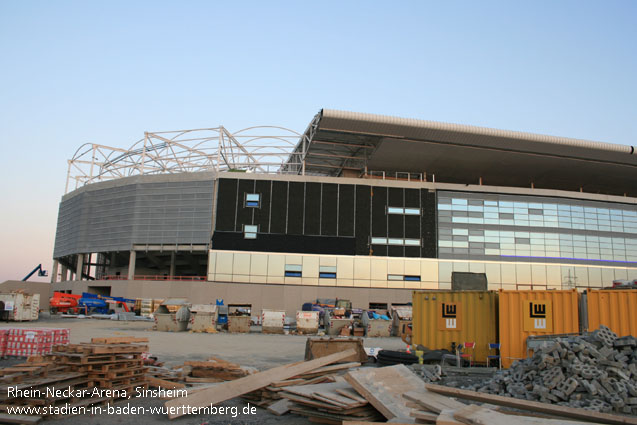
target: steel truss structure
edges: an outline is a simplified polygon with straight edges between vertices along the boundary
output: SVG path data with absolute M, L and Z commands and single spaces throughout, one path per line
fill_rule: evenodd
M 269 173 L 291 172 L 283 169 L 284 164 L 298 164 L 300 169 L 302 162 L 300 155 L 293 153 L 295 146 L 304 144 L 298 140 L 306 137 L 290 129 L 274 126 L 259 126 L 251 127 L 232 133 L 222 126 L 212 128 L 157 132 L 145 132 L 144 137 L 136 142 L 128 149 L 89 143 L 80 146 L 68 163 L 67 177 L 65 193 L 87 184 L 137 175 L 211 171 L 228 171 L 232 170 L 248 172 Z

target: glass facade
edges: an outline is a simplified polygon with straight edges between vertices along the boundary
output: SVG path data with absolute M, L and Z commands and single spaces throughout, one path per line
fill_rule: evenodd
M 449 192 L 439 191 L 437 203 L 438 225 L 438 248 L 439 258 L 456 259 L 579 264 L 637 267 L 637 207 L 630 205 L 555 198 L 475 193 Z M 525 276 L 527 271 L 520 271 Z M 575 272 L 571 270 L 576 280 Z

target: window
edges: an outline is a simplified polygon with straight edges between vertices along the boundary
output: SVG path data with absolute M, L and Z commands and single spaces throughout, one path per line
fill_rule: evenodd
M 294 265 L 286 264 L 285 267 L 285 271 L 284 275 L 287 277 L 302 277 L 302 265 Z
M 245 200 L 245 207 L 250 207 L 259 208 L 260 206 L 260 194 L 246 193 Z
M 413 275 L 402 275 L 388 274 L 387 279 L 393 281 L 421 281 L 421 276 Z
M 336 279 L 336 267 L 334 266 L 320 266 L 319 269 L 319 278 Z
M 243 226 L 244 232 L 244 239 L 256 239 L 257 237 L 258 230 L 258 226 L 256 225 L 245 225 Z
M 421 239 L 411 239 L 389 238 L 371 237 L 371 245 L 386 245 L 409 246 L 421 246 Z
M 420 209 L 418 208 L 412 208 L 392 207 L 388 206 L 387 209 L 387 214 L 391 214 L 412 215 L 420 215 Z

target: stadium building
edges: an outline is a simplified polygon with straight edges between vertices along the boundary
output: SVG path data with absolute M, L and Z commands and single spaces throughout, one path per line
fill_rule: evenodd
M 302 304 L 320 298 L 346 298 L 357 307 L 410 301 L 412 289 L 451 289 L 454 272 L 485 273 L 489 289 L 582 289 L 610 286 L 613 280 L 637 279 L 637 154 L 634 147 L 526 133 L 324 109 L 314 117 L 303 134 L 276 127 L 255 127 L 231 134 L 224 127 L 148 134 L 129 149 L 84 144 L 69 162 L 67 190 L 60 203 L 54 254 L 53 289 L 77 293 L 85 291 L 135 298 L 185 297 L 202 303 L 224 298 L 229 304 L 251 304 L 255 310 L 274 308 L 295 312 Z

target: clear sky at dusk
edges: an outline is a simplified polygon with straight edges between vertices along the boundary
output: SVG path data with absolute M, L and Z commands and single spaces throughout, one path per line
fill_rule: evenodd
M 143 132 L 222 126 L 234 131 L 253 125 L 281 125 L 301 132 L 320 108 L 340 109 L 637 145 L 637 1 L 468 1 L 404 2 L 344 1 L 305 2 L 135 1 L 0 1 L 0 194 L 0 281 L 23 278 L 39 262 L 50 271 L 59 200 L 64 191 L 67 161 L 82 143 L 91 142 L 126 148 L 143 136 Z

